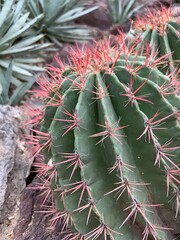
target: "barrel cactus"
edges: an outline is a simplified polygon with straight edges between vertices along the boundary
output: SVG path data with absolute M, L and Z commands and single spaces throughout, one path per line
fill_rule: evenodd
M 146 14 L 141 17 L 137 17 L 132 26 L 131 32 L 137 37 L 138 35 L 141 39 L 141 42 L 138 47 L 141 48 L 143 44 L 147 43 L 154 48 L 154 51 L 158 52 L 159 56 L 167 54 L 168 60 L 169 58 L 168 69 L 166 66 L 165 70 L 169 69 L 173 72 L 176 69 L 174 68 L 179 66 L 180 54 L 180 35 L 179 31 L 180 27 L 178 17 L 174 17 L 173 7 L 167 8 L 162 6 L 161 9 L 148 10 Z
M 136 48 L 138 43 L 135 39 L 133 44 L 126 43 L 125 35 L 121 34 L 116 40 L 107 39 L 97 43 L 91 48 L 85 46 L 70 53 L 71 57 L 69 66 L 64 66 L 59 59 L 59 67 L 48 67 L 52 79 L 39 81 L 40 88 L 37 93 L 44 98 L 45 108 L 42 118 L 37 118 L 42 130 L 34 130 L 36 136 L 33 137 L 34 149 L 34 156 L 42 152 L 44 162 L 36 163 L 39 177 L 43 177 L 43 187 L 47 193 L 46 198 L 53 194 L 54 203 L 51 209 L 48 205 L 47 212 L 53 215 L 52 222 L 63 221 L 63 229 L 66 234 L 63 239 L 82 240 L 110 239 L 121 240 L 167 240 L 174 239 L 179 233 L 179 215 L 180 197 L 179 193 L 180 153 L 180 147 L 179 143 L 180 135 L 179 119 L 180 99 L 178 95 L 179 87 L 177 80 L 160 72 L 157 67 L 168 59 L 149 57 L 149 52 L 144 56 L 140 56 Z

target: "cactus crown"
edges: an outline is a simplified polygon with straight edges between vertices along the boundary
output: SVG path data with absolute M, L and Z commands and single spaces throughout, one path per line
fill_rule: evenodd
M 168 62 L 167 66 L 162 67 L 159 69 L 165 73 L 170 72 L 177 75 L 179 78 L 180 49 L 180 39 L 179 41 L 180 33 L 180 27 L 178 22 L 179 20 L 173 16 L 173 9 L 171 8 L 166 9 L 166 8 L 162 6 L 161 9 L 148 10 L 144 17 L 138 17 L 132 26 L 131 32 L 136 38 L 139 37 L 141 41 L 136 48 L 141 49 L 143 45 L 148 44 L 150 48 L 153 48 L 155 52 L 157 52 L 159 57 L 166 54 L 168 58 Z
M 45 189 L 50 188 L 54 198 L 55 210 L 50 210 L 54 213 L 53 221 L 56 222 L 63 218 L 63 229 L 67 231 L 66 239 L 83 239 L 87 240 L 106 239 L 125 240 L 129 239 L 144 240 L 150 239 L 159 240 L 173 239 L 178 231 L 178 214 L 180 201 L 179 190 L 179 162 L 180 150 L 179 141 L 180 137 L 179 118 L 180 99 L 177 94 L 179 87 L 177 80 L 170 75 L 164 75 L 156 67 L 167 62 L 166 56 L 158 58 L 145 49 L 138 52 L 137 48 L 138 40 L 129 43 L 122 33 L 118 38 L 113 40 L 107 39 L 96 43 L 94 48 L 83 46 L 81 50 L 71 51 L 70 65 L 65 67 L 59 59 L 59 67 L 48 67 L 52 80 L 39 82 L 41 89 L 38 93 L 45 98 L 45 110 L 41 123 L 41 131 L 34 130 L 37 135 L 34 139 L 35 145 L 35 155 L 42 152 L 44 156 L 44 163 L 37 164 L 40 176 L 46 175 L 43 185 Z
M 134 20 L 134 28 L 145 31 L 145 30 L 150 29 L 152 30 L 157 29 L 159 33 L 163 35 L 166 31 L 167 25 L 168 23 L 174 20 L 172 8 L 168 8 L 168 9 L 162 6 L 161 9 L 156 8 L 152 10 L 148 9 L 147 12 L 148 13 L 145 13 L 143 17 L 137 17 L 135 22 Z

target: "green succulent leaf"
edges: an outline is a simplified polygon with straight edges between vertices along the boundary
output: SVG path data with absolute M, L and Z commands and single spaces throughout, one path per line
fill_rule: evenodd
M 0 19 L 0 29 L 1 27 L 4 23 L 6 19 L 8 16 L 8 15 L 10 12 L 15 1 L 16 0 L 9 0 L 5 1 L 2 10 L 1 8 Z
M 44 14 L 42 14 L 38 16 L 34 19 L 29 22 L 26 23 L 27 19 L 28 19 L 29 13 L 26 13 L 19 19 L 17 23 L 12 26 L 1 40 L 0 45 L 0 46 L 4 44 L 5 43 L 9 42 L 16 39 L 17 38 L 21 36 L 21 34 L 22 34 L 30 28 L 41 19 L 42 19 L 43 15 Z
M 69 0 L 61 1 L 57 0 L 53 1 L 47 0 L 27 0 L 27 9 L 31 12 L 31 17 L 36 17 L 37 15 L 44 14 L 44 17 L 35 25 L 35 29 L 40 31 L 45 35 L 48 40 L 54 43 L 59 46 L 62 46 L 62 42 L 71 42 L 89 40 L 94 37 L 94 32 L 90 29 L 84 26 L 77 25 L 72 22 L 79 17 L 89 13 L 97 9 L 97 7 L 93 7 L 88 9 L 81 5 L 79 0 Z
M 17 87 L 15 91 L 13 93 L 9 100 L 8 104 L 12 105 L 13 106 L 17 105 L 21 100 L 27 91 L 28 90 L 31 88 L 34 83 L 35 83 L 36 79 L 35 77 L 30 77 L 32 78 L 29 78 L 27 82 L 21 83 L 19 87 Z
M 90 9 L 84 10 L 84 8 L 82 7 L 78 7 L 76 8 L 71 10 L 61 16 L 62 17 L 57 18 L 56 23 L 58 23 L 62 24 L 66 22 L 69 22 L 78 18 L 93 11 L 97 9 L 97 7 L 93 7 Z
M 131 18 L 133 14 L 141 9 L 146 5 L 144 4 L 139 4 L 136 8 L 135 6 L 136 0 L 130 0 L 126 1 L 122 0 L 107 0 L 108 4 L 109 12 L 111 17 L 114 24 L 122 24 L 126 22 L 127 20 Z
M 12 75 L 12 62 L 10 62 L 7 69 L 5 73 L 3 72 L 1 68 L 0 69 L 0 80 L 2 88 L 1 92 L 1 96 L 0 100 L 1 99 L 0 103 L 3 104 L 7 104 L 9 101 L 9 89 L 11 81 Z

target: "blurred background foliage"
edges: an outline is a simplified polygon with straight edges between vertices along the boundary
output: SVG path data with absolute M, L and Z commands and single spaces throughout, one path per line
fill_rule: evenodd
M 58 45 L 58 47 L 62 46 L 62 42 L 66 42 L 85 41 L 93 39 L 93 32 L 90 28 L 73 24 L 73 20 L 98 8 L 96 7 L 86 9 L 79 0 L 31 0 L 5 0 L 0 2 L 0 104 L 5 104 L 16 105 L 22 98 L 28 89 L 30 89 L 36 80 L 35 72 L 40 72 L 44 71 L 44 67 L 43 63 L 49 51 L 54 51 Z

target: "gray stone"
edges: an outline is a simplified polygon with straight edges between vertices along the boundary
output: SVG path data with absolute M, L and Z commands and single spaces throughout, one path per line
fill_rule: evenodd
M 23 137 L 24 131 L 22 127 L 22 113 L 20 109 L 16 107 L 4 106 L 0 106 L 0 240 L 6 240 L 13 239 L 12 236 L 13 228 L 16 223 L 17 219 L 19 215 L 19 204 L 20 194 L 25 186 L 25 180 L 29 173 L 31 163 L 30 159 L 28 160 L 27 154 L 25 146 L 25 142 Z

